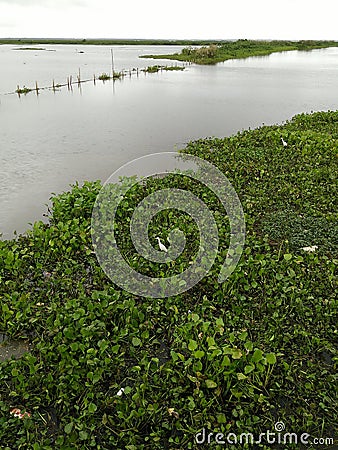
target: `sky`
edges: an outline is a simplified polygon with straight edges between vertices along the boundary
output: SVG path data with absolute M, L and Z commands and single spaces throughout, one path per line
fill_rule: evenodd
M 338 14 L 338 0 L 203 0 L 110 0 L 0 0 L 0 38 L 10 37 L 45 38 L 72 38 L 189 39 L 236 39 L 240 38 L 255 39 L 329 39 L 338 40 L 337 18 Z

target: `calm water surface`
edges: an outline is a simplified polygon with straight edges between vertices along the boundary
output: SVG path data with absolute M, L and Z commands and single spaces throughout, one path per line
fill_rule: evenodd
M 28 228 L 28 223 L 41 219 L 51 193 L 64 191 L 75 181 L 106 179 L 123 164 L 144 154 L 181 149 L 188 140 L 211 136 L 225 136 L 247 128 L 266 124 L 281 123 L 297 113 L 338 108 L 338 47 L 308 52 L 290 52 L 263 57 L 226 62 L 213 66 L 188 66 L 185 70 L 127 77 L 123 81 L 86 83 L 69 91 L 65 87 L 56 92 L 43 90 L 38 97 L 33 93 L 19 97 L 9 93 L 15 91 L 17 85 L 34 87 L 36 80 L 40 86 L 51 86 L 53 78 L 58 83 L 64 83 L 70 74 L 75 79 L 80 67 L 82 80 L 111 70 L 110 48 L 102 46 L 76 46 L 68 45 L 44 46 L 45 51 L 31 50 L 18 50 L 16 46 L 0 45 L 0 223 L 0 231 L 5 239 L 11 237 L 14 230 L 21 233 Z M 172 61 L 138 59 L 139 54 L 179 52 L 182 47 L 116 46 L 114 50 L 115 70 L 140 68 L 155 64 L 176 64 Z

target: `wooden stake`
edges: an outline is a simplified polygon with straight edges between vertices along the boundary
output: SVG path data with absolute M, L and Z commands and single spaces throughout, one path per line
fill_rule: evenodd
M 111 47 L 111 59 L 112 75 L 114 75 L 114 70 L 115 72 L 114 65 L 114 57 L 113 50 Z

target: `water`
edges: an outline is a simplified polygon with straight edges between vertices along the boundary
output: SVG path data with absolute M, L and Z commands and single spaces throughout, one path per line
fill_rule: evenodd
M 17 85 L 34 87 L 36 80 L 40 86 L 51 86 L 53 78 L 58 83 L 64 83 L 70 74 L 75 79 L 80 67 L 82 80 L 111 70 L 110 48 L 102 46 L 44 45 L 47 51 L 29 50 L 14 50 L 15 46 L 2 45 L 0 49 L 0 159 L 1 163 L 0 194 L 0 230 L 5 238 L 10 238 L 15 230 L 20 233 L 28 229 L 28 223 L 41 219 L 52 192 L 62 192 L 76 181 L 106 179 L 118 168 L 132 159 L 151 153 L 179 149 L 189 140 L 211 136 L 225 136 L 247 128 L 266 124 L 281 123 L 297 113 L 338 108 L 338 47 L 308 52 L 289 52 L 262 57 L 226 62 L 213 66 L 188 66 L 184 71 L 166 72 L 128 77 L 121 81 L 111 82 L 83 83 L 80 88 L 74 85 L 72 93 L 63 87 L 59 92 L 42 91 L 38 97 L 33 92 L 20 98 L 15 94 L 6 95 L 15 90 Z M 138 59 L 139 54 L 179 52 L 182 47 L 166 46 L 114 46 L 115 70 L 144 67 L 156 64 L 176 64 L 172 61 Z

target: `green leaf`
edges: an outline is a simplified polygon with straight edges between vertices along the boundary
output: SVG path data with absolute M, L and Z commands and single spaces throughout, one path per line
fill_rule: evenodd
M 17 377 L 19 373 L 19 371 L 15 368 L 14 367 L 11 371 L 11 373 L 13 377 Z
M 266 359 L 269 364 L 275 364 L 276 362 L 276 357 L 274 353 L 269 353 L 266 355 Z
M 88 406 L 88 410 L 90 413 L 94 413 L 97 409 L 97 408 L 96 404 L 92 403 L 91 402 Z
M 217 387 L 217 383 L 210 379 L 209 379 L 205 380 L 205 381 L 207 388 L 212 388 L 212 389 Z
M 66 424 L 64 428 L 64 430 L 66 434 L 70 434 L 73 428 L 73 422 L 69 422 L 71 423 Z
M 207 339 L 207 343 L 209 348 L 215 348 L 216 344 L 214 338 L 209 336 Z
M 256 349 L 252 357 L 252 361 L 254 362 L 258 362 L 262 360 L 263 356 L 263 354 L 261 350 L 257 349 Z
M 243 373 L 237 373 L 237 376 L 238 380 L 243 380 L 247 378 Z
M 192 351 L 196 349 L 198 346 L 197 342 L 194 340 L 189 340 L 188 347 L 188 349 Z
M 248 374 L 254 370 L 255 368 L 255 366 L 253 365 L 246 365 L 244 369 L 244 373 L 247 374 Z
M 140 346 L 142 343 L 140 339 L 136 337 L 134 337 L 133 336 L 132 341 L 133 346 Z
M 231 362 L 228 356 L 226 354 L 223 358 L 223 360 L 221 365 L 224 366 L 230 366 L 231 364 Z
M 235 359 L 240 359 L 242 357 L 242 353 L 241 350 L 240 350 L 236 348 L 232 350 L 232 358 Z
M 284 254 L 284 258 L 286 261 L 290 261 L 292 258 L 292 254 Z
M 83 440 L 87 440 L 88 436 L 88 433 L 85 431 L 80 431 L 79 434 L 80 439 Z
M 199 359 L 203 357 L 205 354 L 205 352 L 201 350 L 198 350 L 194 352 L 194 357 Z

